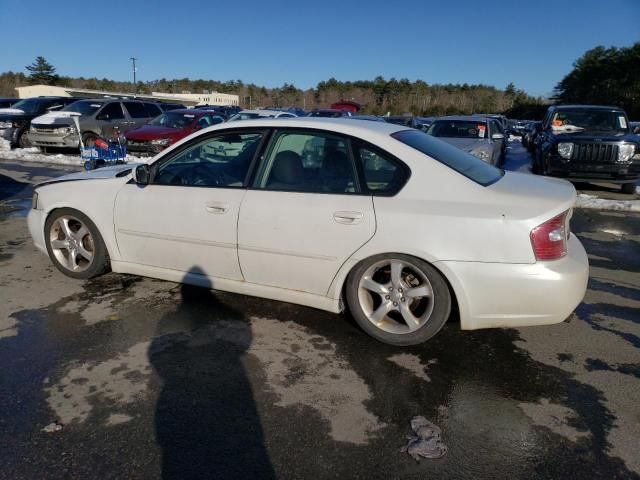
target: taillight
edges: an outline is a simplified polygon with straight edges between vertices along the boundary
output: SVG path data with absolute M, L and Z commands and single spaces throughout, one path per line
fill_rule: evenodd
M 553 260 L 561 258 L 567 253 L 567 244 L 568 234 L 566 222 L 568 210 L 538 226 L 531 231 L 530 236 L 533 249 L 537 260 Z

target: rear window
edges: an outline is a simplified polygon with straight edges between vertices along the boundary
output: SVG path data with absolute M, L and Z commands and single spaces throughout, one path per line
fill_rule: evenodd
M 484 186 L 487 186 L 499 180 L 505 172 L 489 164 L 462 150 L 417 130 L 405 130 L 392 134 L 392 137 L 401 142 L 442 163 L 470 179 Z

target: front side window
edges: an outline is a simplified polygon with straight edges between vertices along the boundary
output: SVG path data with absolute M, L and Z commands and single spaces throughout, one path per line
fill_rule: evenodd
M 153 183 L 160 185 L 174 185 L 208 187 L 242 187 L 252 161 L 264 135 L 261 131 L 253 133 L 227 133 L 202 140 L 178 152 L 171 158 L 160 165 L 154 173 Z
M 143 103 L 139 102 L 124 102 L 125 107 L 127 110 L 131 118 L 148 118 L 149 115 Z
M 324 133 L 280 131 L 275 134 L 265 160 L 256 179 L 256 187 L 269 190 L 298 191 L 316 193 L 354 193 L 359 191 L 347 139 L 342 137 Z
M 401 131 L 391 134 L 393 138 L 436 160 L 477 183 L 484 186 L 487 186 L 499 180 L 504 173 L 504 171 L 485 162 L 468 153 L 445 142 L 414 129 Z
M 113 120 L 124 119 L 124 115 L 123 113 L 121 104 L 118 102 L 114 102 L 106 105 L 100 112 L 97 117 L 98 119 L 103 120 Z

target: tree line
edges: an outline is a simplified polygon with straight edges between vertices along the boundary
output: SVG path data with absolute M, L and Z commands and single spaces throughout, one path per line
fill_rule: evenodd
M 353 100 L 363 105 L 362 113 L 379 115 L 409 113 L 414 115 L 431 116 L 480 113 L 503 113 L 512 118 L 541 119 L 550 101 L 540 97 L 533 97 L 511 83 L 503 89 L 481 84 L 429 84 L 421 80 L 413 81 L 379 76 L 372 80 L 340 81 L 334 78 L 319 82 L 314 88 L 301 89 L 288 82 L 279 87 L 269 88 L 240 80 L 222 81 L 184 78 L 176 79 L 163 79 L 137 83 L 116 81 L 108 79 L 60 76 L 55 73 L 55 68 L 42 57 L 38 57 L 27 69 L 29 75 L 19 72 L 7 72 L 0 74 L 0 96 L 15 96 L 15 87 L 41 83 L 78 88 L 123 92 L 151 93 L 218 92 L 239 95 L 241 106 L 246 108 L 263 106 L 297 106 L 308 110 L 325 107 L 341 99 Z M 600 46 L 588 51 L 574 63 L 574 69 L 557 84 L 552 101 L 563 103 L 609 104 L 624 107 L 631 118 L 640 118 L 640 42 L 628 48 L 605 48 Z

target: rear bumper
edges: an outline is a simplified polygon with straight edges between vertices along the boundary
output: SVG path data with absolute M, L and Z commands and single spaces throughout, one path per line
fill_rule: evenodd
M 461 328 L 467 330 L 498 327 L 518 327 L 559 323 L 568 318 L 584 297 L 587 285 L 589 268 L 587 255 L 581 243 L 575 236 L 571 235 L 566 256 L 557 261 L 538 262 L 534 264 L 513 264 L 445 261 L 436 263 L 451 282 L 457 297 L 460 310 Z
M 44 211 L 40 210 L 31 209 L 28 214 L 27 217 L 28 230 L 33 240 L 35 247 L 47 255 L 47 251 L 44 236 L 44 223 L 46 219 L 46 215 Z

